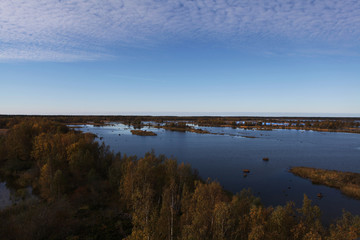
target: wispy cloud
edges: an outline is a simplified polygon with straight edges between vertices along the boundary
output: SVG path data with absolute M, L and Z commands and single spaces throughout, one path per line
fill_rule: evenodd
M 279 39 L 296 42 L 301 41 L 336 42 L 351 45 L 357 45 L 360 39 L 360 1 L 354 0 L 330 0 L 324 1 L 308 0 L 300 1 L 278 0 L 271 1 L 259 0 L 141 0 L 1 0 L 0 4 L 0 60 L 43 60 L 66 61 L 89 60 L 108 57 L 114 47 L 120 46 L 156 44 L 171 40 L 192 39 L 206 39 L 211 38 L 223 41 L 232 40 L 241 44 L 247 42 L 268 40 L 275 41 Z

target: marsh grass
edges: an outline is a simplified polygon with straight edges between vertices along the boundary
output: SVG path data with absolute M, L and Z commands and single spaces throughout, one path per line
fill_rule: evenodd
M 146 136 L 157 136 L 157 134 L 151 131 L 141 130 L 131 130 L 131 132 L 133 135 Z
M 320 169 L 305 167 L 294 167 L 290 169 L 291 173 L 298 176 L 309 179 L 315 184 L 320 184 L 339 189 L 343 194 L 353 198 L 360 199 L 360 173 L 344 172 L 334 170 L 330 170 Z

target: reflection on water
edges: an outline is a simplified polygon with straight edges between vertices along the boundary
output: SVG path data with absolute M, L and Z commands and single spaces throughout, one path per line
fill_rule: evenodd
M 6 187 L 6 183 L 4 182 L 0 182 L 0 209 L 2 209 L 12 204 L 11 198 L 10 196 L 10 192 L 8 188 Z
M 9 187 L 7 183 L 5 182 L 0 182 L 0 210 L 12 205 L 28 199 L 36 199 L 36 196 L 32 194 L 32 187 L 31 187 L 16 189 Z
M 360 134 L 286 130 L 260 131 L 213 127 L 204 127 L 203 129 L 218 134 L 199 134 L 167 131 L 150 127 L 142 128 L 155 132 L 159 136 L 147 137 L 132 135 L 129 127 L 122 124 L 117 124 L 112 126 L 94 127 L 89 125 L 83 126 L 82 131 L 94 133 L 115 151 L 119 151 L 124 154 L 142 156 L 153 148 L 157 154 L 164 154 L 169 157 L 175 157 L 180 162 L 190 163 L 193 168 L 197 168 L 204 179 L 208 178 L 217 179 L 228 191 L 237 192 L 244 188 L 251 188 L 256 196 L 260 196 L 265 206 L 283 204 L 289 201 L 293 201 L 300 207 L 304 194 L 307 194 L 314 204 L 319 205 L 323 212 L 323 218 L 326 222 L 341 215 L 343 208 L 355 214 L 360 215 L 360 201 L 351 199 L 341 194 L 338 190 L 319 185 L 314 185 L 309 181 L 292 175 L 288 170 L 290 166 L 303 166 L 354 172 L 360 173 L 360 152 L 357 148 L 360 144 Z M 250 173 L 244 178 L 243 169 L 249 169 Z M 316 196 L 320 192 L 324 197 L 320 200 Z M 263 161 L 263 158 L 269 158 L 269 161 Z

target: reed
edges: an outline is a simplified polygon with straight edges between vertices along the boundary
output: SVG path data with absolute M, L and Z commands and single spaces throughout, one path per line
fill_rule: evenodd
M 360 173 L 346 172 L 331 170 L 313 168 L 305 167 L 292 167 L 290 170 L 291 173 L 300 177 L 309 179 L 315 184 L 320 184 L 339 189 L 343 194 L 353 198 L 360 199 Z

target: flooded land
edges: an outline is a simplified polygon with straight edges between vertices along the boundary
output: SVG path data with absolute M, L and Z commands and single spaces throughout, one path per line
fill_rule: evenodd
M 298 176 L 309 179 L 315 184 L 320 184 L 339 189 L 343 194 L 356 199 L 360 200 L 360 173 L 349 172 L 345 172 L 341 171 L 320 169 L 305 167 L 293 167 L 289 171 Z M 321 197 L 323 195 L 318 195 Z
M 77 125 L 76 128 L 84 132 L 90 132 L 97 135 L 99 140 L 110 146 L 115 152 L 119 151 L 123 154 L 142 156 L 147 152 L 154 150 L 156 154 L 164 154 L 175 159 L 179 162 L 190 163 L 192 167 L 198 169 L 201 177 L 205 179 L 209 178 L 218 180 L 226 189 L 235 193 L 240 191 L 244 188 L 251 188 L 255 195 L 260 197 L 264 205 L 282 205 L 289 201 L 293 201 L 300 206 L 305 193 L 323 211 L 323 218 L 328 220 L 338 218 L 344 209 L 355 214 L 360 214 L 359 201 L 352 198 L 331 187 L 318 184 L 313 184 L 309 181 L 294 175 L 289 170 L 293 167 L 302 166 L 360 173 L 360 135 L 350 133 L 311 131 L 288 129 L 259 130 L 243 128 L 203 126 L 192 124 L 177 124 L 165 123 L 143 122 L 141 126 L 137 125 L 133 126 L 120 123 L 113 123 L 101 127 L 90 125 Z M 149 138 L 135 135 L 131 133 L 136 128 L 145 131 L 153 132 L 158 136 Z M 186 131 L 189 129 L 198 129 L 201 131 Z M 250 171 L 244 174 L 244 168 Z M 206 134 L 201 134 L 202 130 Z M 320 193 L 322 197 L 318 197 Z

